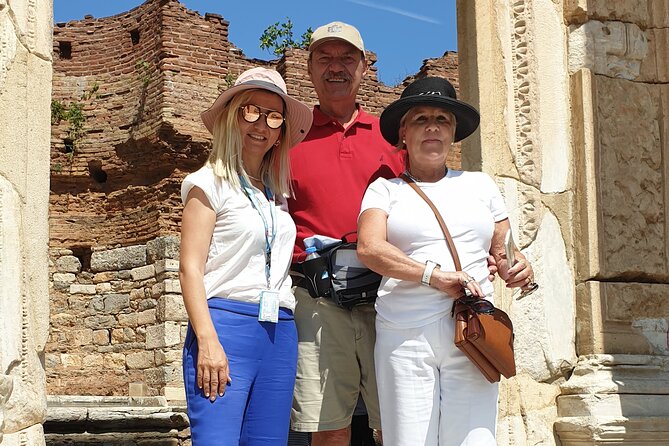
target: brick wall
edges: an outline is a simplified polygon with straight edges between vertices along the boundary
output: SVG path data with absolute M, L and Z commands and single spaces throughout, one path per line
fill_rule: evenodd
M 249 60 L 228 39 L 228 23 L 220 15 L 191 12 L 176 0 L 149 0 L 142 5 L 118 16 L 56 24 L 54 31 L 53 98 L 67 108 L 73 103 L 81 105 L 84 119 L 80 136 L 71 142 L 71 122 L 64 120 L 52 125 L 50 218 L 51 276 L 51 334 L 47 349 L 48 394 L 74 395 L 128 395 L 133 390 L 148 395 L 163 395 L 180 390 L 180 354 L 185 321 L 178 285 L 175 253 L 151 256 L 152 246 L 179 245 L 170 235 L 178 234 L 182 206 L 179 193 L 182 177 L 202 166 L 209 148 L 209 136 L 198 115 L 245 70 L 259 64 L 275 68 L 284 76 L 290 94 L 313 106 L 318 101 L 307 74 L 307 52 L 299 49 L 288 50 L 282 58 L 272 61 Z M 419 72 L 398 86 L 387 86 L 377 81 L 376 54 L 367 52 L 370 67 L 358 94 L 361 105 L 377 116 L 413 78 L 429 75 L 446 75 L 457 85 L 457 54 L 448 52 L 441 58 L 426 60 Z M 455 149 L 448 160 L 450 167 L 460 167 L 459 148 Z

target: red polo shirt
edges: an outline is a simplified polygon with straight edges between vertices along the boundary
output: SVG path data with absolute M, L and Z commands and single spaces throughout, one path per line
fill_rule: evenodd
M 357 230 L 357 220 L 363 195 L 368 185 L 379 177 L 396 178 L 404 169 L 403 157 L 399 151 L 384 140 L 380 132 L 378 118 L 368 114 L 358 106 L 359 113 L 353 123 L 346 129 L 337 121 L 325 114 L 316 106 L 313 111 L 314 118 L 312 126 L 305 140 L 290 151 L 292 185 L 295 198 L 288 200 L 289 211 L 297 226 L 297 235 L 293 261 L 304 260 L 304 238 L 317 234 L 338 238 Z

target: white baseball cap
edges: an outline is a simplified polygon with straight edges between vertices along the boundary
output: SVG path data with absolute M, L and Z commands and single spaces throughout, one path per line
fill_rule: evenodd
M 358 30 L 353 26 L 339 21 L 335 21 L 322 26 L 318 28 L 312 33 L 311 40 L 309 47 L 310 52 L 314 50 L 318 45 L 327 41 L 336 40 L 342 40 L 349 43 L 360 50 L 364 54 L 365 50 L 362 38 Z

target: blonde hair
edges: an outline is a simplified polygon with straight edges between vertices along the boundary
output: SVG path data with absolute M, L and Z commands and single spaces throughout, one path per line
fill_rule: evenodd
M 238 119 L 238 109 L 259 89 L 251 89 L 240 92 L 230 100 L 216 120 L 213 129 L 212 149 L 205 165 L 211 167 L 215 175 L 230 184 L 233 188 L 241 190 L 240 175 L 250 184 L 250 180 L 244 168 L 241 154 L 243 149 L 241 132 Z M 290 146 L 290 130 L 286 107 L 284 102 L 284 115 L 286 119 L 281 128 L 278 146 L 273 146 L 265 155 L 261 163 L 259 175 L 267 185 L 275 196 L 289 197 L 291 192 L 289 177 L 289 164 L 288 153 Z

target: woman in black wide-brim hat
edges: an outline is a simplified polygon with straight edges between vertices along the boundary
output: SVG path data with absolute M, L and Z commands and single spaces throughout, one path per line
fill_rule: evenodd
M 466 293 L 493 301 L 493 286 L 489 277 L 488 256 L 493 255 L 501 278 L 505 280 L 508 287 L 519 287 L 525 291 L 535 288 L 532 268 L 521 252 L 515 251 L 517 263 L 511 268 L 504 253 L 504 237 L 510 226 L 506 209 L 498 187 L 486 173 L 449 170 L 444 164 L 454 142 L 464 139 L 477 129 L 480 115 L 473 107 L 457 99 L 453 86 L 445 78 L 429 77 L 414 82 L 406 88 L 399 99 L 388 106 L 381 116 L 380 122 L 383 138 L 406 152 L 406 170 L 404 179 L 378 179 L 369 186 L 362 203 L 358 233 L 358 256 L 368 267 L 384 276 L 376 303 L 377 309 L 375 359 L 384 445 L 495 445 L 495 427 L 497 412 L 498 385 L 489 383 L 479 371 L 454 345 L 454 321 L 451 316 L 452 301 Z M 413 181 L 436 206 L 452 236 L 463 270 L 456 271 L 455 264 L 435 215 L 427 204 L 410 186 Z

